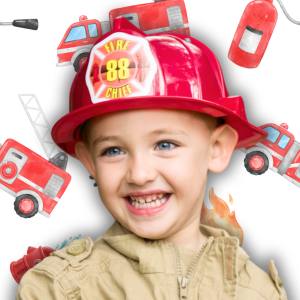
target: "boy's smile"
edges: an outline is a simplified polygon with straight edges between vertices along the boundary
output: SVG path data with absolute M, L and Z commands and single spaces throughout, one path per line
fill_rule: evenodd
M 77 155 L 88 169 L 97 182 L 101 199 L 106 207 L 115 219 L 130 231 L 141 237 L 152 239 L 164 239 L 185 244 L 188 236 L 200 239 L 199 233 L 200 215 L 205 189 L 208 170 L 215 171 L 215 157 L 222 152 L 215 143 L 216 120 L 210 117 L 191 112 L 170 110 L 158 110 L 134 110 L 115 113 L 93 119 L 88 123 L 86 131 L 88 141 L 78 143 L 76 147 Z
M 157 213 L 164 208 L 172 193 L 168 193 L 162 190 L 161 191 L 155 190 L 149 191 L 151 190 L 147 191 L 143 191 L 132 193 L 124 198 L 128 201 L 128 208 L 133 214 L 140 215 L 146 215 L 150 216 L 155 214 Z

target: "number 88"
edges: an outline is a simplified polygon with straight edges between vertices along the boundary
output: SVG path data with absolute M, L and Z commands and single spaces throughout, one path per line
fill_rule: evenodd
M 111 60 L 107 61 L 106 65 L 107 73 L 107 81 L 114 81 L 118 79 L 119 80 L 123 80 L 129 78 L 129 59 L 127 58 L 122 58 L 118 60 Z

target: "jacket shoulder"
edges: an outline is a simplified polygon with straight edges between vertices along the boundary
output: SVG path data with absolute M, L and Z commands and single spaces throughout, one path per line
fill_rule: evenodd
M 106 270 L 108 265 L 107 258 L 105 255 L 105 250 L 102 251 L 98 249 L 104 248 L 100 239 L 97 243 L 98 247 L 95 247 L 93 240 L 88 237 L 80 240 L 75 240 L 65 247 L 52 253 L 50 256 L 44 259 L 32 269 L 26 272 L 21 281 L 18 290 L 17 300 L 41 299 L 45 300 L 56 299 L 69 299 L 70 296 L 74 297 L 78 291 L 80 283 L 83 280 L 92 273 L 100 273 Z M 96 259 L 98 263 L 94 263 Z
M 274 261 L 271 260 L 269 264 L 269 269 L 267 273 L 250 260 L 249 257 L 243 249 L 239 247 L 238 256 L 238 260 L 240 261 L 238 273 L 237 299 L 249 300 L 252 299 L 257 299 L 268 300 L 287 300 L 287 296 L 281 280 L 278 274 Z
M 33 268 L 26 272 L 22 278 L 19 285 L 16 299 L 19 300 L 44 299 L 44 300 L 57 299 L 67 299 L 63 288 L 60 284 L 58 280 L 63 272 L 66 268 L 68 264 L 67 262 L 57 257 L 53 256 L 49 256 L 42 261 Z

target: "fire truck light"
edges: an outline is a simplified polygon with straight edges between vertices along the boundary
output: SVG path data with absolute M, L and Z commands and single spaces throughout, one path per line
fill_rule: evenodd
M 287 130 L 288 130 L 288 124 L 286 123 L 281 123 L 280 126 L 281 127 Z
M 83 21 L 88 19 L 86 15 L 82 15 L 79 17 L 79 21 Z

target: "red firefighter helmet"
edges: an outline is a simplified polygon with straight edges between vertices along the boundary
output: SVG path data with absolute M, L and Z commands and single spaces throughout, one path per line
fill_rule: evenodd
M 216 117 L 221 117 L 238 132 L 239 138 L 237 147 L 244 147 L 255 143 L 265 136 L 265 132 L 249 123 L 246 116 L 242 96 L 228 96 L 220 65 L 212 51 L 200 41 L 189 36 L 177 34 L 163 34 L 147 35 L 123 18 L 115 19 L 113 30 L 101 38 L 93 47 L 88 61 L 77 74 L 73 82 L 70 93 L 70 112 L 57 121 L 52 130 L 52 136 L 55 142 L 64 150 L 74 156 L 74 144 L 81 139 L 79 128 L 89 119 L 109 113 L 132 109 L 170 109 L 194 111 L 204 113 Z

